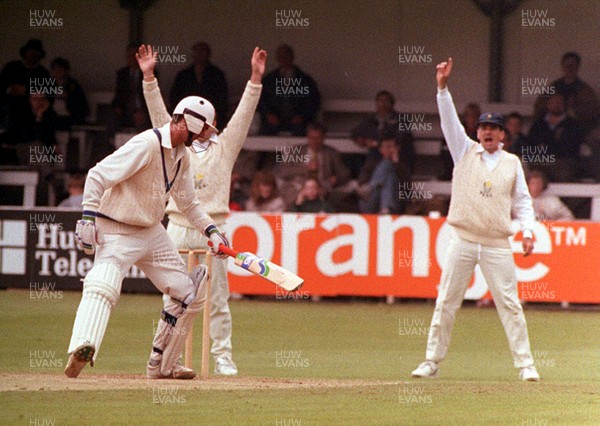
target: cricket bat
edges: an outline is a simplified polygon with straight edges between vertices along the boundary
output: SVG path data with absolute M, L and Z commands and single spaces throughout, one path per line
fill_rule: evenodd
M 260 276 L 284 289 L 288 291 L 296 291 L 303 285 L 304 281 L 302 278 L 280 266 L 266 259 L 259 257 L 252 253 L 246 252 L 239 252 L 221 244 L 218 250 L 233 258 L 236 265 L 253 273 Z M 209 240 L 209 244 L 212 248 L 212 244 Z

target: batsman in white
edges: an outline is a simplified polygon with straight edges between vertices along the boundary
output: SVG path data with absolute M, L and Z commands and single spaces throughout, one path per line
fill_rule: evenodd
M 220 243 L 228 246 L 228 241 L 201 207 L 200 202 L 195 196 L 189 148 L 197 141 L 204 143 L 217 134 L 212 124 L 215 113 L 211 104 L 198 97 L 186 97 L 176 106 L 173 118 L 158 128 L 148 130 L 135 136 L 119 149 L 92 168 L 88 174 L 83 195 L 83 218 L 77 222 L 76 235 L 78 246 L 88 254 L 95 254 L 94 265 L 84 279 L 82 298 L 76 316 L 68 352 L 69 358 L 65 371 L 67 377 L 77 377 L 88 362 L 92 365 L 97 357 L 112 309 L 119 298 L 123 277 L 135 263 L 165 296 L 164 308 L 157 328 L 147 372 L 148 378 L 169 378 L 189 379 L 195 376 L 193 370 L 185 368 L 179 362 L 186 337 L 194 318 L 203 306 L 206 299 L 206 266 L 199 266 L 188 276 L 187 269 L 161 222 L 170 195 L 193 226 L 205 234 L 218 248 Z
M 267 52 L 256 47 L 252 55 L 251 62 L 251 76 L 236 110 L 225 129 L 220 133 L 201 143 L 193 143 L 195 153 L 191 157 L 191 168 L 194 174 L 194 189 L 203 206 L 221 229 L 225 229 L 229 206 L 230 180 L 235 161 L 244 143 L 259 100 L 262 88 L 261 80 L 265 70 Z M 228 303 L 229 289 L 227 278 L 227 261 L 223 259 L 214 259 L 212 265 L 212 292 L 210 320 L 211 353 L 215 361 L 215 373 L 225 375 L 235 375 L 238 371 L 232 356 L 232 320 Z M 151 46 L 142 45 L 138 51 L 137 57 L 143 76 L 144 95 L 153 125 L 159 126 L 171 120 L 166 108 L 154 72 L 157 54 L 153 51 Z M 207 238 L 186 216 L 176 200 L 171 199 L 166 210 L 169 217 L 167 232 L 179 249 L 208 249 Z M 217 125 L 215 118 L 212 125 Z
M 437 377 L 439 364 L 446 357 L 456 313 L 462 302 L 475 268 L 479 265 L 492 294 L 511 349 L 514 366 L 520 369 L 520 379 L 528 381 L 538 381 L 539 377 L 532 358 L 526 322 L 518 296 L 515 266 L 509 238 L 513 233 L 511 229 L 511 210 L 520 222 L 523 232 L 523 255 L 528 256 L 533 250 L 532 232 L 534 221 L 534 213 L 522 166 L 518 157 L 503 150 L 501 142 L 505 135 L 502 115 L 494 113 L 485 113 L 479 118 L 477 134 L 479 144 L 469 138 L 460 122 L 447 85 L 453 66 L 452 57 L 437 66 L 437 101 L 443 133 L 455 165 L 453 172 L 451 203 L 447 221 L 451 228 L 451 236 L 442 272 L 438 295 L 429 333 L 425 360 L 412 373 L 413 377 Z

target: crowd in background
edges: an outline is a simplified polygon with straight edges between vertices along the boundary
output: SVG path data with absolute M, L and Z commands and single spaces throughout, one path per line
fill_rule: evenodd
M 258 133 L 265 137 L 281 135 L 306 137 L 306 143 L 279 149 L 275 152 L 242 151 L 232 177 L 230 209 L 266 212 L 354 212 L 380 214 L 426 214 L 435 210 L 445 216 L 449 200 L 435 196 L 416 196 L 412 183 L 417 159 L 414 136 L 402 123 L 402 114 L 395 109 L 395 98 L 390 92 L 383 90 L 376 94 L 374 111 L 360 119 L 348 132 L 353 142 L 364 150 L 362 154 L 341 153 L 326 144 L 327 128 L 318 121 L 321 107 L 321 95 L 316 81 L 305 71 L 296 65 L 293 47 L 284 44 L 276 50 L 276 68 L 264 77 L 262 94 L 258 107 L 260 122 Z M 547 93 L 536 100 L 531 125 L 526 133 L 524 118 L 516 111 L 505 116 L 506 139 L 502 142 L 504 149 L 520 157 L 528 175 L 528 182 L 538 218 L 548 220 L 583 218 L 590 212 L 584 200 L 566 200 L 573 213 L 560 200 L 545 193 L 549 182 L 600 182 L 600 104 L 594 90 L 577 76 L 582 59 L 576 52 L 567 52 L 561 59 L 562 76 L 551 84 Z M 26 147 L 34 144 L 58 150 L 56 132 L 85 124 L 90 111 L 84 90 L 71 73 L 70 60 L 60 57 L 52 58 L 49 71 L 43 64 L 46 54 L 41 40 L 31 38 L 19 51 L 20 59 L 7 63 L 0 72 L 0 164 L 5 165 L 28 165 Z M 126 65 L 115 73 L 114 97 L 109 107 L 97 114 L 97 124 L 104 125 L 102 135 L 95 141 L 93 162 L 112 152 L 111 139 L 117 132 L 139 132 L 151 126 L 142 91 L 142 76 L 135 58 L 137 46 L 129 45 L 126 50 Z M 211 46 L 204 41 L 192 46 L 192 64 L 178 72 L 167 97 L 171 108 L 184 96 L 198 95 L 209 99 L 215 107 L 219 129 L 223 129 L 229 118 L 227 78 L 225 72 L 211 62 Z M 86 171 L 71 167 L 67 161 L 68 176 L 61 181 L 57 203 L 64 198 L 60 206 L 79 206 Z M 468 103 L 461 116 L 467 134 L 476 141 L 477 121 L 482 111 L 477 103 Z M 449 155 L 443 156 L 437 179 L 451 179 L 452 165 Z

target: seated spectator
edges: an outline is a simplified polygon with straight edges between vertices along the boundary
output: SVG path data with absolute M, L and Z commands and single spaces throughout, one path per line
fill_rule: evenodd
M 575 181 L 579 176 L 577 156 L 583 140 L 583 135 L 573 118 L 567 116 L 563 96 L 559 94 L 554 94 L 547 101 L 547 112 L 544 117 L 537 119 L 532 125 L 521 155 L 522 163 L 528 163 L 530 168 L 542 168 L 551 181 L 566 182 Z
M 375 100 L 375 112 L 365 117 L 351 132 L 351 137 L 356 144 L 360 146 L 368 149 L 368 153 L 362 164 L 356 165 L 360 168 L 364 164 L 369 162 L 374 155 L 379 160 L 378 149 L 379 142 L 384 135 L 395 133 L 399 136 L 400 153 L 401 157 L 406 159 L 408 165 L 411 172 L 412 172 L 416 158 L 414 143 L 414 139 L 409 127 L 400 125 L 400 117 L 403 116 L 394 110 L 395 99 L 392 94 L 387 91 L 383 90 L 377 93 Z
M 525 136 L 522 131 L 523 129 L 523 117 L 517 112 L 511 112 L 505 119 L 505 132 L 506 136 L 503 142 L 503 149 L 520 157 L 522 153 L 522 148 L 525 143 Z
M 461 121 L 466 132 L 469 137 L 477 142 L 477 137 L 478 121 L 481 114 L 481 109 L 479 105 L 475 103 L 468 103 L 465 107 L 461 115 Z
M 192 48 L 192 54 L 193 64 L 189 67 L 177 73 L 176 77 L 171 90 L 169 100 L 173 109 L 182 98 L 189 96 L 200 96 L 209 100 L 215 108 L 219 128 L 225 128 L 228 121 L 228 89 L 225 75 L 222 70 L 210 62 L 211 53 L 211 49 L 209 44 L 205 42 L 197 42 Z
M 52 109 L 50 101 L 46 95 L 36 94 L 30 96 L 30 101 L 31 109 L 29 115 L 29 121 L 25 135 L 25 141 L 28 143 L 37 143 L 49 147 L 56 147 L 56 125 L 57 119 L 56 115 Z
M 116 77 L 115 94 L 112 104 L 115 121 L 112 125 L 112 131 L 127 130 L 142 131 L 150 128 L 151 124 L 144 99 L 143 92 L 142 81 L 143 77 L 137 63 L 135 56 L 137 52 L 138 46 L 134 44 L 129 44 L 126 50 L 126 59 L 127 65 L 117 71 Z
M 3 68 L 0 74 L 0 99 L 2 116 L 0 120 L 5 131 L 1 137 L 2 145 L 14 145 L 25 142 L 26 136 L 29 132 L 31 113 L 30 95 L 32 87 L 42 87 L 50 76 L 49 72 L 41 63 L 46 53 L 40 40 L 31 38 L 19 51 L 21 59 L 7 63 Z
M 303 213 L 333 213 L 334 211 L 330 205 L 324 199 L 322 188 L 317 178 L 307 178 L 304 182 L 301 190 L 292 206 L 292 211 Z
M 409 178 L 408 167 L 403 159 L 399 158 L 399 149 L 396 138 L 396 135 L 393 133 L 383 138 L 379 144 L 378 148 L 381 158 L 372 170 L 363 170 L 360 179 L 365 180 L 368 175 L 368 182 L 360 187 L 359 192 L 361 198 L 359 201 L 359 212 L 364 213 L 399 214 L 403 212 L 406 207 L 406 203 L 401 200 L 407 200 L 410 198 L 401 196 L 401 191 L 400 182 L 408 182 Z
M 70 65 L 69 61 L 60 57 L 53 60 L 49 71 L 54 79 L 54 84 L 57 89 L 52 107 L 57 117 L 57 130 L 69 130 L 74 125 L 84 123 L 86 117 L 89 113 L 89 106 L 83 90 L 81 86 L 75 79 L 70 76 Z
M 263 90 L 258 107 L 261 117 L 261 125 L 259 133 L 263 135 L 276 135 L 282 132 L 288 132 L 295 136 L 305 136 L 307 124 L 315 119 L 321 104 L 321 97 L 316 83 L 313 78 L 294 65 L 294 51 L 290 46 L 284 44 L 277 49 L 277 59 L 279 67 L 266 75 L 263 80 Z
M 324 144 L 326 132 L 325 126 L 319 123 L 310 123 L 307 128 L 307 144 L 289 148 L 294 155 L 282 157 L 275 170 L 276 176 L 284 182 L 283 192 L 289 205 L 295 199 L 306 177 L 314 177 L 318 179 L 326 195 L 337 211 L 342 211 L 335 203 L 342 202 L 344 195 L 352 192 L 355 187 L 350 184 L 351 173 L 343 161 L 338 151 Z
M 255 174 L 252 182 L 250 192 L 250 197 L 246 203 L 246 211 L 273 213 L 279 213 L 285 211 L 285 201 L 280 197 L 275 178 L 273 174 L 267 171 L 260 171 Z
M 562 77 L 552 82 L 551 87 L 553 87 L 556 93 L 561 95 L 565 98 L 566 111 L 567 115 L 575 120 L 576 124 L 580 127 L 580 131 L 585 135 L 598 124 L 600 123 L 600 103 L 597 95 L 590 85 L 584 82 L 577 76 L 581 65 L 581 58 L 579 54 L 575 52 L 566 52 L 561 59 Z M 540 96 L 536 101 L 536 118 L 542 117 L 548 112 L 547 107 L 548 97 Z
M 58 207 L 62 207 L 77 208 L 82 209 L 83 193 L 85 182 L 86 176 L 82 174 L 77 173 L 69 175 L 67 182 L 67 189 L 69 196 L 65 199 L 59 203 Z
M 546 176 L 543 172 L 536 170 L 532 170 L 527 177 L 527 182 L 530 194 L 531 194 L 534 211 L 537 220 L 541 221 L 562 220 L 573 220 L 574 216 L 567 206 L 563 204 L 559 197 L 545 193 L 548 186 L 548 180 Z

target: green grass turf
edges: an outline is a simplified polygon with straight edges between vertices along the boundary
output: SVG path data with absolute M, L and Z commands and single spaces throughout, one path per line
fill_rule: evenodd
M 459 312 L 448 357 L 442 366 L 440 380 L 416 381 L 409 374 L 424 357 L 427 330 L 433 309 L 431 304 L 406 303 L 391 305 L 367 303 L 312 303 L 288 301 L 245 301 L 231 301 L 234 324 L 234 356 L 242 375 L 247 377 L 380 380 L 405 382 L 401 384 L 322 389 L 195 390 L 180 388 L 172 403 L 154 404 L 152 389 L 132 390 L 6 392 L 0 393 L 0 424 L 29 424 L 33 421 L 63 424 L 280 424 L 600 424 L 600 337 L 600 313 L 526 310 L 532 346 L 543 379 L 542 383 L 521 383 L 517 378 L 504 333 L 495 310 L 466 307 Z M 59 300 L 32 300 L 28 291 L 2 291 L 0 295 L 0 318 L 2 325 L 0 341 L 0 372 L 61 373 L 66 359 L 66 350 L 80 294 L 65 292 Z M 113 313 L 95 368 L 85 368 L 83 375 L 125 373 L 142 374 L 149 351 L 155 322 L 161 307 L 160 296 L 123 295 Z M 281 354 L 288 356 L 292 351 L 300 360 L 293 368 Z M 36 365 L 38 355 L 50 365 Z

